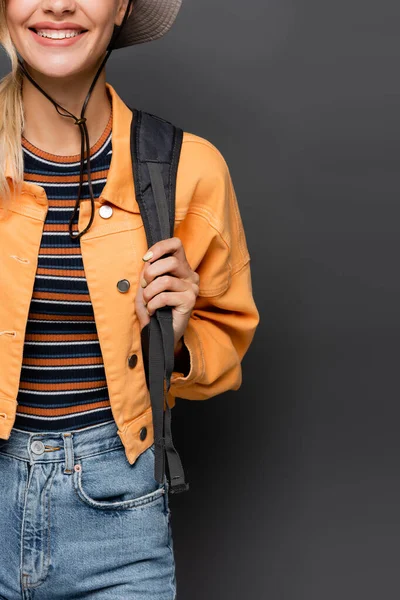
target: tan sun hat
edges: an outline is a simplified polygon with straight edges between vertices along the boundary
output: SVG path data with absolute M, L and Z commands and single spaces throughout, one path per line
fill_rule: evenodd
M 183 0 L 134 0 L 132 12 L 126 21 L 115 43 L 114 48 L 120 48 L 140 43 L 151 41 L 161 37 L 170 29 L 175 20 L 181 6 Z

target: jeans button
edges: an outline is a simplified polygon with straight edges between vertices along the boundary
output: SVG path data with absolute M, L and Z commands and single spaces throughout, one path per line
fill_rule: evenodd
M 42 441 L 37 440 L 32 442 L 31 447 L 32 452 L 36 454 L 41 454 L 45 451 L 45 447 Z

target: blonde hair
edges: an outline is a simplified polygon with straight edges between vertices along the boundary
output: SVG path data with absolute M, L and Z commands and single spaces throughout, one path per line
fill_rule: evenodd
M 23 76 L 18 61 L 17 52 L 11 38 L 6 21 L 6 0 L 0 0 L 0 42 L 11 61 L 11 72 L 0 80 L 0 203 L 4 210 L 0 212 L 0 219 L 3 212 L 5 217 L 13 194 L 20 193 L 24 175 L 23 153 L 21 141 L 21 137 L 24 127 L 24 115 L 22 99 L 22 84 Z M 15 182 L 15 186 L 10 186 L 5 174 L 7 159 L 9 163 L 11 172 Z

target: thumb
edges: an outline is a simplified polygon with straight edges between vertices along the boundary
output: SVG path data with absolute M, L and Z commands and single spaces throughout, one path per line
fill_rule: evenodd
M 143 288 L 139 285 L 135 301 L 135 310 L 137 317 L 139 321 L 141 331 L 150 321 L 150 317 L 147 311 L 146 307 L 144 303 L 143 292 Z

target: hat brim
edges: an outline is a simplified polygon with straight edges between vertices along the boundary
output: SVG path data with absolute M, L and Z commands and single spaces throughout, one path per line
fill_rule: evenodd
M 115 42 L 114 48 L 120 48 L 150 41 L 157 39 L 164 35 L 171 27 L 175 20 L 181 6 L 183 0 L 134 0 L 132 10 Z

